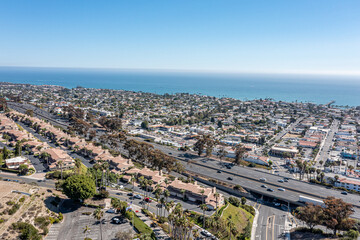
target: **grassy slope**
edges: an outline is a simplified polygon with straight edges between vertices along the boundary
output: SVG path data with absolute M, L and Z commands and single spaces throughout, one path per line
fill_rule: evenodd
M 230 215 L 232 220 L 239 232 L 240 233 L 242 233 L 248 222 L 249 220 L 251 225 L 252 224 L 253 218 L 253 216 L 245 210 L 239 207 L 236 207 L 230 204 L 229 205 L 224 211 L 222 217 L 226 222 Z

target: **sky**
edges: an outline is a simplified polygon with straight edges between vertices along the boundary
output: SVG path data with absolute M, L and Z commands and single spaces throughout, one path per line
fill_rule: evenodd
M 17 0 L 0 0 L 0 66 L 66 67 L 81 68 L 159 69 L 173 70 L 235 72 L 268 73 L 307 73 L 360 75 L 360 0 L 177 0 L 113 0 L 99 1 L 85 0 L 81 1 Z

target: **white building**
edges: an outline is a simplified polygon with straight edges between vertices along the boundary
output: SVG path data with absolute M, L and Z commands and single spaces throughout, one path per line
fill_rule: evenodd
M 345 188 L 349 190 L 353 190 L 359 192 L 360 192 L 360 180 L 351 179 L 347 178 L 339 178 L 338 181 L 335 182 L 335 186 L 337 187 L 341 187 Z

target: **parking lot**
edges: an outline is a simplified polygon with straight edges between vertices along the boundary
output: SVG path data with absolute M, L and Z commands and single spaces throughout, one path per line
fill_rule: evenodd
M 74 211 L 70 211 L 64 214 L 65 218 L 63 223 L 54 225 L 50 228 L 49 235 L 44 239 L 49 240 L 72 240 L 83 239 L 86 237 L 93 239 L 101 239 L 101 231 L 102 233 L 102 239 L 114 239 L 116 234 L 121 231 L 130 231 L 135 234 L 135 231 L 129 222 L 120 224 L 115 224 L 111 223 L 111 219 L 116 216 L 119 216 L 119 214 L 112 213 L 108 213 L 104 212 L 102 224 L 97 220 L 96 220 L 92 214 L 95 209 L 85 207 L 81 207 Z M 85 229 L 90 229 L 86 232 Z M 91 213 L 90 216 L 86 214 Z M 101 226 L 102 232 L 100 229 Z

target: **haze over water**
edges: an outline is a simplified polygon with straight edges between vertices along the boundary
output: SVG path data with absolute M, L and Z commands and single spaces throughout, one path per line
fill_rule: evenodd
M 22 83 L 40 85 L 57 85 L 72 88 L 78 86 L 89 88 L 102 88 L 149 92 L 160 94 L 169 93 L 195 93 L 219 97 L 230 97 L 243 100 L 271 98 L 275 100 L 279 100 L 291 102 L 295 101 L 302 102 L 310 102 L 322 104 L 335 100 L 337 105 L 360 106 L 360 77 L 338 76 L 325 76 L 265 74 L 231 74 L 209 73 L 169 72 L 141 71 L 129 71 L 90 69 L 21 68 L 16 67 L 0 67 L 0 82 Z

